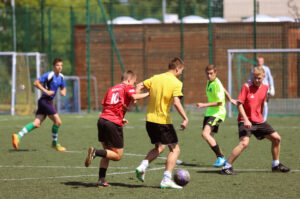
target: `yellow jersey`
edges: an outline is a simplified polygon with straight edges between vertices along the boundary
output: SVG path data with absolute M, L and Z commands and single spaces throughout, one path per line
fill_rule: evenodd
M 170 116 L 170 109 L 173 103 L 173 97 L 178 97 L 183 96 L 182 89 L 182 82 L 176 78 L 176 76 L 169 72 L 168 72 L 157 75 L 155 75 L 149 79 L 148 79 L 143 82 L 144 86 L 148 89 L 150 93 L 149 100 L 148 108 L 146 118 L 147 121 L 160 124 L 172 124 Z

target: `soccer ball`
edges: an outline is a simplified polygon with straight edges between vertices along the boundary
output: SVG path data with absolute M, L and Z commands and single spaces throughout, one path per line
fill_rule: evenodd
M 185 186 L 190 180 L 190 175 L 188 171 L 189 170 L 183 169 L 177 169 L 175 173 L 174 174 L 174 180 L 177 184 L 181 186 Z

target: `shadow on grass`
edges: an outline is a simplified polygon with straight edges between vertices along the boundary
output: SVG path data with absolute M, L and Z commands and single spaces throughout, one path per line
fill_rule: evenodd
M 35 149 L 9 149 L 8 152 L 11 152 L 9 153 L 14 152 L 36 152 L 39 150 Z
M 93 188 L 97 187 L 97 183 L 88 183 L 76 181 L 72 181 L 70 182 L 62 182 L 61 184 L 67 185 L 68 186 L 72 186 L 72 188 L 87 187 L 85 188 L 95 187 Z M 115 186 L 131 188 L 159 188 L 161 187 L 155 186 L 150 186 L 140 185 L 136 185 L 121 183 L 109 183 L 111 187 Z

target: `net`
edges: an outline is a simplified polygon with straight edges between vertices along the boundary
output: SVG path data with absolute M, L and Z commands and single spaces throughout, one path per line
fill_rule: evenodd
M 0 87 L 1 91 L 0 98 L 0 113 L 9 113 L 13 115 L 16 114 L 21 115 L 32 114 L 36 108 L 36 104 L 37 100 L 40 95 L 40 91 L 37 91 L 32 85 L 33 83 L 40 75 L 48 70 L 48 67 L 46 55 L 38 53 L 24 53 L 4 52 L 0 52 Z
M 300 114 L 300 49 L 255 49 L 257 50 L 249 49 L 237 49 L 235 50 L 228 50 L 228 89 L 233 98 L 237 98 L 243 84 L 250 79 L 251 68 L 256 65 L 256 57 L 259 56 L 264 58 L 264 65 L 269 66 L 274 81 L 275 95 L 269 98 L 268 107 L 269 105 L 269 115 L 280 115 L 285 116 L 290 115 L 299 116 Z M 229 105 L 229 117 L 233 114 L 237 114 L 237 110 L 236 107 Z

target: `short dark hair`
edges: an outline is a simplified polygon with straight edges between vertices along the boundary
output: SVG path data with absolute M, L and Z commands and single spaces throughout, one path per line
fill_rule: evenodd
M 214 70 L 214 72 L 218 70 L 217 69 L 214 65 L 210 64 L 207 66 L 206 65 L 205 72 L 212 70 Z
M 55 58 L 53 62 L 53 66 L 54 66 L 59 62 L 63 62 L 63 60 L 59 58 Z
M 178 57 L 176 57 L 172 59 L 169 63 L 169 69 L 175 69 L 179 67 L 181 68 L 184 67 L 184 63 L 183 60 L 182 60 Z
M 132 78 L 135 77 L 136 77 L 136 75 L 133 71 L 129 70 L 128 70 L 124 72 L 121 77 L 121 81 L 127 80 Z

